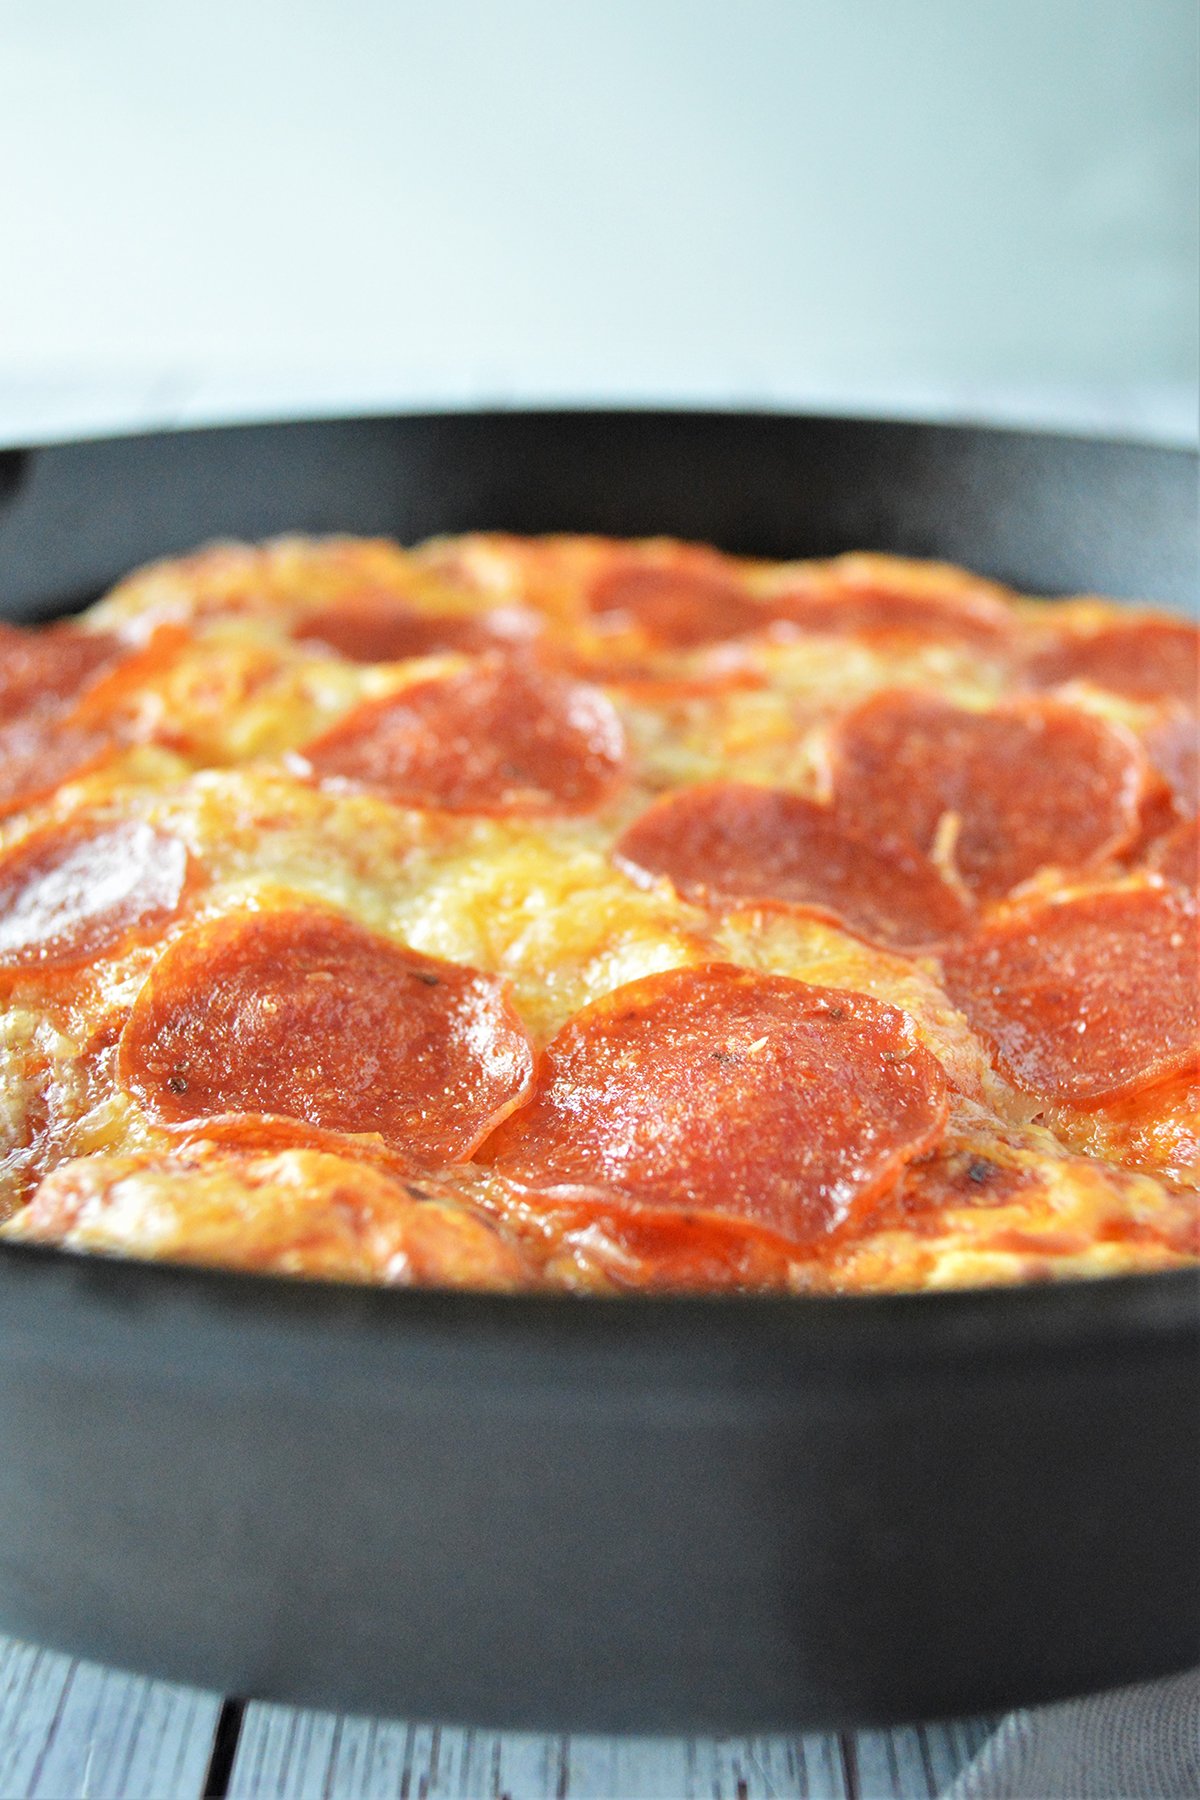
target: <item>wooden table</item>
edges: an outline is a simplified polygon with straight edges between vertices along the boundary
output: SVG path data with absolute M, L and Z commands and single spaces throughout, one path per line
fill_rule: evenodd
M 856 1734 L 707 1739 L 661 1739 L 519 1734 L 343 1717 L 273 1705 L 248 1704 L 106 1669 L 0 1638 L 0 1795 L 6 1800 L 189 1800 L 225 1795 L 244 1800 L 518 1800 L 789 1800 L 930 1800 L 944 1790 L 987 1737 L 993 1721 L 975 1720 Z

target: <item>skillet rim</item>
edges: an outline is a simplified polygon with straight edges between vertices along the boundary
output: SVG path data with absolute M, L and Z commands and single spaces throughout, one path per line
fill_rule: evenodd
M 655 400 L 606 403 L 520 400 L 512 403 L 426 405 L 295 414 L 255 413 L 229 420 L 210 419 L 99 431 L 10 443 L 0 437 L 0 456 L 121 444 L 138 441 L 293 428 L 468 420 L 480 422 L 541 419 L 586 420 L 634 419 L 783 421 L 800 425 L 831 425 L 1017 439 L 1159 454 L 1200 464 L 1200 440 L 1189 442 L 1090 432 L 1083 428 L 1026 426 L 1009 420 L 999 423 L 967 416 L 948 418 L 887 413 L 798 410 L 785 404 L 694 405 Z
M 472 1324 L 505 1351 L 573 1332 L 581 1348 L 594 1345 L 642 1354 L 649 1345 L 665 1351 L 693 1340 L 700 1326 L 710 1351 L 738 1342 L 751 1324 L 767 1337 L 784 1334 L 790 1348 L 837 1352 L 872 1363 L 884 1358 L 889 1366 L 976 1359 L 981 1350 L 1029 1356 L 1057 1350 L 1112 1352 L 1120 1344 L 1189 1343 L 1200 1353 L 1200 1266 L 967 1287 L 853 1294 L 663 1292 L 630 1294 L 471 1290 L 429 1286 L 401 1287 L 162 1260 L 0 1239 L 0 1276 L 65 1284 L 87 1301 L 202 1307 L 210 1314 L 248 1314 L 266 1327 L 323 1324 L 350 1334 L 448 1333 L 467 1350 Z M 694 1371 L 701 1382 L 714 1372 L 702 1357 Z

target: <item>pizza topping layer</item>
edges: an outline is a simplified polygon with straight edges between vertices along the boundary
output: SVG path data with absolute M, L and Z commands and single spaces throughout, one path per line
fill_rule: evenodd
M 118 661 L 125 652 L 119 639 L 108 632 L 88 632 L 63 624 L 35 634 L 0 623 L 0 724 L 7 723 L 27 712 L 52 706 L 77 697 L 98 675 Z
M 1031 654 L 1026 666 L 1027 675 L 1039 686 L 1050 687 L 1078 680 L 1137 701 L 1158 702 L 1173 700 L 1194 709 L 1200 702 L 1200 666 L 1195 629 L 1180 621 L 1145 616 L 1111 621 L 1097 627 L 1063 631 L 1053 641 Z
M 1133 1092 L 1191 1064 L 1200 1054 L 1200 987 L 1196 906 L 1159 886 L 1094 892 L 1016 910 L 943 958 L 947 991 L 994 1049 L 999 1065 L 1021 1088 L 1053 1099 L 1086 1103 Z
M 1200 892 L 1200 831 L 1197 819 L 1193 819 L 1177 827 L 1159 842 L 1148 860 L 1150 868 L 1161 874 L 1164 880 L 1194 895 Z
M 949 1105 L 945 1077 L 903 1013 L 870 999 L 717 963 L 663 973 L 626 985 L 583 1011 L 547 1046 L 536 1095 L 489 1144 L 484 1156 L 500 1173 L 545 1184 L 600 1183 L 635 1201 L 732 1213 L 804 1242 L 858 1220 L 912 1159 L 938 1141 Z
M 110 731 L 64 722 L 53 715 L 32 714 L 0 728 L 0 819 L 52 796 L 59 787 L 94 770 L 113 755 L 115 747 Z
M 606 801 L 619 782 L 625 762 L 625 738 L 613 705 L 598 689 L 551 673 L 528 659 L 487 656 L 460 673 L 430 678 L 377 700 L 365 702 L 299 754 L 296 765 L 319 778 L 371 789 L 403 805 L 499 815 L 590 811 Z
M 477 654 L 521 643 L 537 634 L 537 615 L 511 608 L 477 616 L 463 613 L 423 613 L 383 592 L 369 592 L 333 606 L 307 614 L 292 633 L 296 641 L 311 643 L 351 661 L 368 664 L 447 654 Z
M 1200 721 L 1182 709 L 1156 721 L 1145 732 L 1144 743 L 1151 762 L 1167 784 L 1175 810 L 1184 817 L 1195 816 L 1200 809 Z
M 322 1151 L 356 1163 L 366 1164 L 405 1182 L 419 1175 L 428 1181 L 428 1172 L 420 1170 L 413 1158 L 390 1144 L 377 1132 L 350 1133 L 324 1128 L 305 1119 L 273 1113 L 234 1112 L 209 1114 L 201 1118 L 174 1123 L 171 1127 L 171 1156 L 211 1152 L 280 1152 L 293 1149 Z
M 495 1183 L 481 1198 L 541 1263 L 542 1278 L 567 1287 L 588 1287 L 602 1282 L 624 1290 L 737 1290 L 786 1287 L 804 1265 L 806 1252 L 792 1239 L 754 1222 L 725 1213 L 628 1201 L 614 1192 L 575 1186 L 535 1189 L 513 1182 Z
M 941 942 L 964 932 L 972 915 L 960 892 L 927 859 L 905 845 L 885 844 L 851 830 L 841 815 L 801 795 L 734 783 L 698 785 L 664 797 L 633 823 L 616 843 L 615 860 L 637 874 L 667 877 L 682 896 L 702 902 L 773 900 L 823 910 L 874 943 L 911 948 Z
M 238 1155 L 201 1148 L 172 1157 L 134 1156 L 101 1157 L 70 1163 L 46 1178 L 22 1219 L 22 1236 L 30 1242 L 67 1242 L 92 1250 L 120 1250 L 136 1240 L 143 1254 L 188 1262 L 233 1263 L 252 1270 L 354 1281 L 508 1289 L 528 1285 L 534 1272 L 515 1244 L 486 1219 L 458 1204 L 454 1196 L 395 1179 L 376 1169 L 313 1150 Z
M 1018 702 L 984 712 L 961 709 L 925 693 L 884 693 L 852 712 L 835 729 L 832 752 L 834 802 L 862 831 L 876 839 L 898 838 L 930 856 L 939 845 L 964 886 L 982 899 L 1000 898 L 1048 865 L 1073 871 L 1109 859 L 1130 842 L 1139 824 L 1139 803 L 1146 771 L 1134 737 L 1092 715 L 1053 701 Z
M 25 839 L 0 859 L 0 968 L 74 969 L 121 945 L 136 933 L 157 931 L 176 914 L 188 882 L 189 860 L 184 844 L 142 823 L 95 824 L 84 821 L 47 828 Z
M 52 798 L 64 784 L 83 778 L 115 758 L 140 735 L 137 718 L 149 688 L 192 639 L 177 627 L 155 630 L 144 644 L 132 647 L 108 632 L 87 632 L 64 626 L 40 634 L 18 633 L 5 626 L 0 639 L 0 819 Z
M 498 981 L 477 971 L 418 955 L 333 914 L 285 909 L 229 915 L 188 932 L 164 953 L 140 991 L 121 1038 L 120 1082 L 166 1122 L 237 1112 L 280 1113 L 338 1132 L 376 1132 L 421 1162 L 464 1159 L 527 1093 L 534 1065 L 529 1042 Z
M 837 570 L 832 582 L 811 582 L 776 597 L 781 614 L 800 630 L 886 640 L 908 638 L 939 643 L 951 642 L 990 654 L 1002 653 L 1013 634 L 1012 620 L 1003 602 L 976 586 L 956 585 L 950 590 L 916 587 L 904 582 L 890 583 L 875 559 L 846 559 L 849 566 Z
M 415 549 L 348 538 L 212 548 L 132 575 L 79 626 L 0 631 L 0 1209 L 5 1237 L 354 1280 L 608 1291 L 691 1288 L 851 1292 L 1165 1268 L 1200 1259 L 1196 633 L 1181 622 L 1093 599 L 1030 602 L 966 571 L 868 554 L 777 565 L 674 542 L 476 534 Z
M 632 560 L 607 569 L 593 582 L 587 596 L 590 611 L 611 623 L 638 627 L 660 648 L 684 649 L 741 636 L 764 628 L 772 614 L 748 596 L 743 587 L 729 576 L 702 567 L 666 566 Z

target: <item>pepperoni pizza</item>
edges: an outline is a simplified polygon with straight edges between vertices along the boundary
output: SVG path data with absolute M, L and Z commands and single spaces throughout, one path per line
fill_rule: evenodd
M 1181 619 L 1095 600 L 1031 601 L 958 569 L 874 556 L 771 565 L 676 542 L 487 535 L 399 547 L 346 539 L 215 547 L 137 572 L 80 619 L 37 632 L 0 625 L 0 1196 L 9 1239 L 340 1279 L 504 1289 L 871 1291 L 1160 1269 L 1200 1259 L 1200 983 L 1197 972 L 1197 632 Z

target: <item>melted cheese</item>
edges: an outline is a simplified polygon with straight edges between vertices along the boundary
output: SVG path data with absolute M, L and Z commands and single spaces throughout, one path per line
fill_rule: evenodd
M 866 1229 L 817 1253 L 787 1245 L 737 1251 L 725 1284 L 849 1290 L 950 1286 L 1169 1266 L 1200 1255 L 1194 1197 L 1200 1146 L 1196 1084 L 1185 1076 L 1104 1108 L 1053 1107 L 1012 1089 L 940 985 L 936 960 L 884 952 L 811 910 L 773 905 L 703 908 L 683 901 L 665 878 L 638 883 L 611 861 L 614 838 L 659 793 L 719 777 L 827 799 L 829 722 L 868 695 L 897 685 L 931 689 L 963 706 L 986 707 L 1007 690 L 1003 658 L 950 640 L 800 633 L 783 626 L 728 643 L 664 651 L 629 623 L 591 620 L 580 594 L 613 548 L 600 539 L 525 540 L 480 536 L 405 551 L 383 542 L 285 540 L 259 549 L 225 545 L 130 576 L 85 621 L 159 649 L 145 678 L 118 693 L 113 753 L 101 766 L 0 826 L 0 851 L 55 820 L 137 818 L 183 840 L 204 874 L 186 909 L 151 941 L 119 945 L 64 984 L 29 968 L 9 977 L 0 1024 L 0 1207 L 17 1210 L 7 1234 L 95 1249 L 363 1279 L 596 1288 L 655 1285 L 656 1271 L 616 1228 L 584 1210 L 571 1217 L 475 1167 L 452 1171 L 422 1193 L 354 1149 L 233 1150 L 198 1121 L 190 1145 L 146 1112 L 117 1080 L 115 1047 L 124 1021 L 162 947 L 191 926 L 235 911 L 317 904 L 423 953 L 501 977 L 536 1047 L 591 1001 L 656 971 L 719 960 L 875 997 L 908 1013 L 955 1090 L 953 1122 L 941 1149 L 912 1166 Z M 307 614 L 382 592 L 421 612 L 470 616 L 501 603 L 537 609 L 566 663 L 606 688 L 631 746 L 628 780 L 598 811 L 580 818 L 482 817 L 395 805 L 382 795 L 304 779 L 289 756 L 361 702 L 471 665 L 459 654 L 360 666 L 290 636 Z M 862 557 L 812 565 L 726 564 L 767 608 L 781 595 L 852 582 L 1006 611 L 1036 636 L 1048 615 L 957 569 Z M 1089 689 L 1065 696 L 1138 733 L 1153 709 Z M 1103 622 L 1112 610 L 1089 598 L 1062 613 L 1084 624 Z M 680 551 L 665 541 L 638 551 L 666 567 Z

